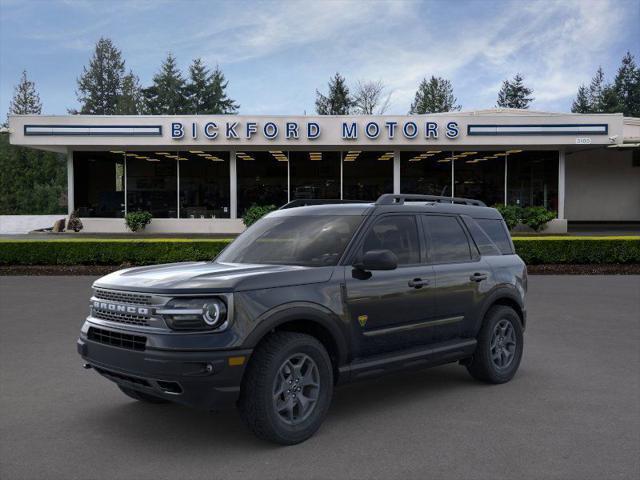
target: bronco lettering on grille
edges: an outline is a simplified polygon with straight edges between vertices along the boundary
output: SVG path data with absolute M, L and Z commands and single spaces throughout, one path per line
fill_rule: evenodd
M 94 301 L 93 305 L 95 309 L 108 311 L 118 313 L 122 313 L 140 315 L 146 316 L 149 315 L 149 309 L 145 307 L 138 307 L 134 306 L 117 304 L 106 302 L 98 301 Z

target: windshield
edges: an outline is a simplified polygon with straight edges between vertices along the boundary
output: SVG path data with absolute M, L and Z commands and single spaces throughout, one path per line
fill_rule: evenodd
M 280 216 L 264 218 L 253 225 L 222 252 L 216 261 L 228 263 L 246 263 L 312 266 L 331 266 L 336 265 L 363 217 L 359 216 L 346 216 Z

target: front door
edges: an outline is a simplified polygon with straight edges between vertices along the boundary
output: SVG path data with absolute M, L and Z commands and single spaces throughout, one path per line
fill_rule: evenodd
M 433 268 L 424 264 L 420 236 L 421 229 L 414 215 L 394 215 L 381 216 L 370 226 L 358 248 L 355 258 L 360 258 L 366 252 L 371 250 L 386 249 L 392 251 L 398 258 L 398 268 L 394 270 L 363 272 L 349 266 L 345 267 L 346 298 L 351 324 L 354 352 L 360 357 L 396 350 L 425 343 L 423 324 L 429 321 L 434 313 L 432 295 L 435 278 Z

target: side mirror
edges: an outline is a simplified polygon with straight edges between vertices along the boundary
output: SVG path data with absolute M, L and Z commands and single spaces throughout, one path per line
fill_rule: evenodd
M 397 268 L 398 264 L 398 258 L 392 251 L 384 249 L 372 250 L 365 252 L 360 261 L 353 265 L 354 267 L 360 270 L 366 271 L 383 270 L 393 270 Z

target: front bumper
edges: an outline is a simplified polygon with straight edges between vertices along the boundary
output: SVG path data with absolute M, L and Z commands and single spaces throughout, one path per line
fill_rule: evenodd
M 252 350 L 202 351 L 173 351 L 150 349 L 139 351 L 107 345 L 90 340 L 83 333 L 77 341 L 77 349 L 87 366 L 92 368 L 105 377 L 122 386 L 154 395 L 184 405 L 207 410 L 215 410 L 233 406 L 238 398 L 243 374 Z M 240 357 L 244 357 L 240 365 Z

